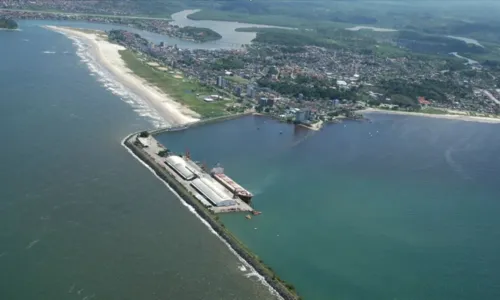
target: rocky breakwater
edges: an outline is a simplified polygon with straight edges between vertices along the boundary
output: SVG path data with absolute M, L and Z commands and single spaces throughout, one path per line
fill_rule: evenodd
M 213 230 L 249 265 L 279 294 L 282 299 L 289 300 L 297 300 L 301 299 L 296 292 L 294 286 L 282 280 L 240 241 L 230 232 L 214 213 L 205 208 L 194 196 L 166 170 L 164 166 L 159 165 L 150 155 L 145 152 L 137 141 L 138 133 L 131 135 L 124 140 L 123 145 L 129 149 L 134 155 L 153 170 L 156 175 L 167 183 L 185 202 L 191 206 L 200 217 L 204 219 Z

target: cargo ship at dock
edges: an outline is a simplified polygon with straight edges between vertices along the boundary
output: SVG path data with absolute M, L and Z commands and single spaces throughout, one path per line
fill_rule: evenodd
M 219 164 L 212 169 L 210 173 L 212 177 L 226 188 L 236 196 L 247 203 L 250 203 L 253 196 L 253 194 L 248 191 L 241 186 L 229 177 L 224 174 L 224 168 Z

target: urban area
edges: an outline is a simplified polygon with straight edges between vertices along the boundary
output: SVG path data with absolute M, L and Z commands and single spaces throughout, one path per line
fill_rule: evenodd
M 369 106 L 385 109 L 417 111 L 429 113 L 450 113 L 494 116 L 500 112 L 498 97 L 500 90 L 495 88 L 497 79 L 496 71 L 477 63 L 445 58 L 421 60 L 417 57 L 405 56 L 392 58 L 346 49 L 328 49 L 316 46 L 290 46 L 256 42 L 236 50 L 189 50 L 163 44 L 154 44 L 139 36 L 122 30 L 109 32 L 110 39 L 141 54 L 143 60 L 159 70 L 182 73 L 184 77 L 194 79 L 201 85 L 211 87 L 216 94 L 197 94 L 199 99 L 209 103 L 230 99 L 236 99 L 227 105 L 227 111 L 242 112 L 252 109 L 291 122 L 301 123 L 312 126 L 323 121 L 336 121 L 339 117 L 362 118 L 357 112 Z
M 460 55 L 456 52 L 447 52 L 450 47 L 462 47 L 463 42 L 454 41 L 441 50 L 441 41 L 430 42 L 414 35 L 404 34 L 388 36 L 380 40 L 369 39 L 356 32 L 345 30 L 336 30 L 338 45 L 318 41 L 319 33 L 305 33 L 300 30 L 271 30 L 257 31 L 257 38 L 250 44 L 237 49 L 201 50 L 181 49 L 175 45 L 155 44 L 136 34 L 123 30 L 113 30 L 109 32 L 109 39 L 128 48 L 138 60 L 152 69 L 170 74 L 178 80 L 190 82 L 191 90 L 185 93 L 194 93 L 200 104 L 184 103 L 205 118 L 227 114 L 254 111 L 287 121 L 303 124 L 312 128 L 319 128 L 323 122 L 334 122 L 342 118 L 362 119 L 361 111 L 368 107 L 380 109 L 410 111 L 435 114 L 462 114 L 476 116 L 497 117 L 500 112 L 500 64 L 474 60 Z M 0 16 L 25 19 L 83 20 L 93 22 L 125 25 L 148 31 L 200 42 L 219 39 L 218 33 L 206 28 L 182 28 L 170 24 L 167 19 L 144 18 L 129 18 L 127 9 L 105 7 L 100 11 L 92 10 L 93 13 L 109 14 L 111 9 L 113 16 L 40 12 L 16 10 L 0 10 Z M 41 1 L 41 6 L 80 12 L 87 12 L 91 9 L 80 2 L 75 8 L 71 2 L 54 1 Z M 8 9 L 25 8 L 27 1 L 8 1 L 1 4 Z M 482 46 L 466 45 L 471 53 L 484 53 Z M 422 47 L 441 52 L 437 55 L 422 54 Z M 183 104 L 183 95 L 179 95 L 179 101 Z

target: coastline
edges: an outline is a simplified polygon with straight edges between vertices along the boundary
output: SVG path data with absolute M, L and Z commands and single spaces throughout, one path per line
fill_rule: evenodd
M 89 50 L 98 63 L 102 65 L 107 70 L 122 84 L 128 89 L 142 99 L 151 109 L 155 110 L 166 123 L 172 125 L 180 125 L 195 122 L 199 120 L 199 115 L 193 111 L 177 102 L 168 95 L 159 90 L 157 87 L 153 86 L 143 79 L 134 74 L 126 65 L 121 56 L 119 51 L 125 50 L 125 47 L 111 43 L 104 37 L 96 33 L 85 32 L 78 30 L 64 27 L 52 26 L 47 25 L 42 27 L 60 33 L 70 38 L 80 40 L 89 46 Z
M 474 122 L 488 123 L 495 124 L 500 124 L 500 118 L 485 117 L 464 115 L 456 114 L 432 114 L 415 112 L 387 110 L 374 108 L 367 108 L 362 110 L 358 110 L 357 112 L 363 114 L 368 114 L 372 113 L 381 114 L 390 114 L 405 115 L 425 117 L 455 120 Z
M 76 39 L 88 45 L 92 56 L 122 84 L 146 102 L 151 108 L 159 113 L 169 126 L 153 130 L 154 134 L 172 130 L 177 130 L 213 122 L 217 122 L 241 117 L 250 113 L 238 114 L 202 120 L 196 117 L 196 113 L 183 106 L 161 91 L 133 73 L 126 65 L 121 56 L 119 51 L 127 49 L 125 47 L 108 42 L 105 36 L 97 31 L 87 32 L 63 27 L 51 26 L 42 26 L 45 28 L 62 34 L 72 39 Z M 165 170 L 151 159 L 148 155 L 133 143 L 133 139 L 138 133 L 134 133 L 123 139 L 122 144 L 130 153 L 161 180 L 180 199 L 182 203 L 206 225 L 238 258 L 250 271 L 246 276 L 253 276 L 258 278 L 278 299 L 289 300 L 301 299 L 295 293 L 290 291 L 282 280 L 254 254 L 244 245 L 213 215 L 196 199 L 190 196 L 187 191 Z
M 274 295 L 283 300 L 296 300 L 301 299 L 296 293 L 289 290 L 289 284 L 280 280 L 278 276 L 267 266 L 240 241 L 221 223 L 217 217 L 206 208 L 192 195 L 162 166 L 157 163 L 144 151 L 134 143 L 134 139 L 139 133 L 133 133 L 123 139 L 122 144 L 128 151 L 132 155 L 146 167 L 172 191 L 190 211 L 198 217 L 210 230 L 214 234 L 234 253 L 243 264 L 252 271 L 246 276 L 256 276 L 269 290 Z M 220 121 L 221 118 L 214 118 L 213 120 L 209 119 L 208 122 L 216 121 Z M 203 121 L 192 124 L 204 123 Z M 158 130 L 153 132 L 159 134 Z

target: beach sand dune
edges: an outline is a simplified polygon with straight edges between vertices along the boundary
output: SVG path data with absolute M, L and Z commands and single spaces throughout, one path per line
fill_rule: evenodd
M 151 85 L 145 80 L 134 74 L 126 65 L 118 51 L 126 49 L 124 47 L 108 42 L 106 38 L 96 32 L 86 32 L 71 28 L 55 26 L 43 26 L 43 27 L 63 34 L 69 37 L 77 38 L 89 46 L 89 50 L 99 64 L 106 68 L 117 80 L 133 93 L 140 97 L 150 108 L 155 110 L 164 120 L 167 124 L 174 125 L 185 124 L 199 120 L 199 115 L 185 106 L 175 101 L 168 95 L 164 93 L 156 87 Z

